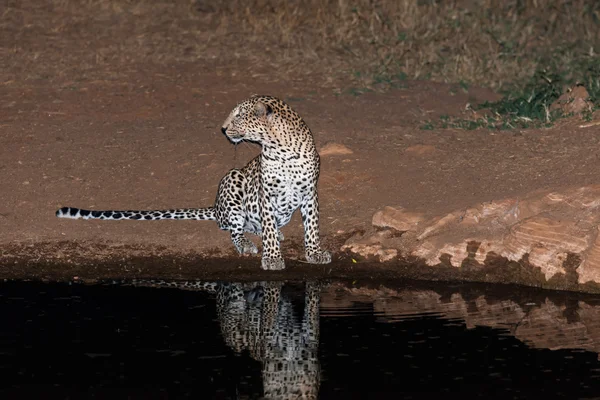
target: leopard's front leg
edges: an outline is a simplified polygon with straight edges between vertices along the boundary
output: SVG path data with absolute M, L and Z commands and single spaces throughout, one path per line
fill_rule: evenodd
M 285 268 L 285 264 L 280 250 L 280 246 L 278 230 L 276 225 L 275 212 L 268 190 L 264 189 L 267 185 L 263 182 L 262 187 L 259 192 L 261 207 L 262 240 L 263 246 L 263 250 L 261 264 L 262 269 L 267 270 L 281 270 Z
M 318 195 L 316 189 L 315 189 L 305 198 L 301 205 L 301 212 L 305 233 L 305 253 L 306 259 L 309 263 L 318 264 L 326 264 L 331 262 L 331 254 L 327 251 L 321 249 L 319 233 L 319 212 Z

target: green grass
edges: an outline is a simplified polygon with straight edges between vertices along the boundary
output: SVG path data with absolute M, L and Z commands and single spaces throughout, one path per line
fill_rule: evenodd
M 546 69 L 537 71 L 527 83 L 518 89 L 516 83 L 511 90 L 504 91 L 502 99 L 496 102 L 486 102 L 473 107 L 474 110 L 486 114 L 485 118 L 470 119 L 466 118 L 453 118 L 443 115 L 438 122 L 428 121 L 427 127 L 470 129 L 486 128 L 491 129 L 506 129 L 540 127 L 547 127 L 560 118 L 570 116 L 564 114 L 559 110 L 550 111 L 550 106 L 570 87 L 577 85 L 583 85 L 587 90 L 590 96 L 590 100 L 595 104 L 594 109 L 586 111 L 582 114 L 582 120 L 591 121 L 593 111 L 599 108 L 600 100 L 600 56 L 583 58 L 578 64 L 568 66 L 571 68 L 553 66 L 552 73 Z
M 549 110 L 551 104 L 561 96 L 564 91 L 564 81 L 558 74 L 549 74 L 543 71 L 539 71 L 529 83 L 525 85 L 523 89 L 518 91 L 506 93 L 500 101 L 494 102 L 487 102 L 478 106 L 478 109 L 487 109 L 493 114 L 498 116 L 500 120 L 505 120 L 513 125 L 525 127 L 534 124 L 550 123 L 562 115 L 557 111 L 551 112 Z

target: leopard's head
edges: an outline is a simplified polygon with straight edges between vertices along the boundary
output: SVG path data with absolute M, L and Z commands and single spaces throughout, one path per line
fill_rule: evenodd
M 273 118 L 272 98 L 268 96 L 253 96 L 237 105 L 231 112 L 223 124 L 221 131 L 232 143 L 238 143 L 242 141 L 256 142 L 262 144 L 264 139 L 268 133 L 270 124 Z

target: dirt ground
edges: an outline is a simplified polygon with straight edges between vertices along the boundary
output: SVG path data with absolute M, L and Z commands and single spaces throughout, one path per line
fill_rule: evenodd
M 252 93 L 269 93 L 285 99 L 302 114 L 313 131 L 319 148 L 332 141 L 349 147 L 353 154 L 323 156 L 320 184 L 321 226 L 325 246 L 336 252 L 345 239 L 355 231 L 369 229 L 373 213 L 387 204 L 436 214 L 541 188 L 583 185 L 597 182 L 599 127 L 578 128 L 576 120 L 548 130 L 508 131 L 420 130 L 422 118 L 445 114 L 458 115 L 466 102 L 494 97 L 484 90 L 453 94 L 449 85 L 421 82 L 383 94 L 345 95 L 337 96 L 306 85 L 283 85 L 222 75 L 218 73 L 198 73 L 191 66 L 155 71 L 146 66 L 135 73 L 136 80 L 57 87 L 41 85 L 24 89 L 6 84 L 2 93 L 0 184 L 2 277 L 58 275 L 63 269 L 67 276 L 90 275 L 76 266 L 94 264 L 94 274 L 109 264 L 113 275 L 121 276 L 134 259 L 185 259 L 192 270 L 178 275 L 194 276 L 213 263 L 200 261 L 221 257 L 238 260 L 227 232 L 220 231 L 213 221 L 78 221 L 57 219 L 53 214 L 61 206 L 107 209 L 194 207 L 212 205 L 219 180 L 230 168 L 242 166 L 260 150 L 252 145 L 231 146 L 218 129 L 234 104 Z M 297 215 L 283 231 L 286 236 L 283 246 L 286 259 L 302 259 L 302 225 Z M 347 256 L 338 254 L 331 268 L 303 264 L 301 269 L 327 271 L 352 262 Z M 135 263 L 149 266 L 137 271 L 146 275 L 163 275 L 161 262 Z M 247 257 L 239 264 L 260 275 L 258 257 Z
M 104 64 L 87 77 L 106 75 L 107 79 L 84 78 L 55 73 L 48 79 L 28 79 L 29 57 L 20 70 L 12 64 L 0 78 L 0 278 L 86 279 L 137 276 L 183 278 L 303 278 L 315 276 L 400 276 L 410 270 L 413 277 L 421 274 L 399 262 L 377 266 L 339 252 L 340 245 L 355 232 L 371 229 L 372 215 L 387 204 L 437 215 L 485 201 L 524 194 L 538 188 L 561 188 L 598 183 L 600 125 L 580 129 L 581 119 L 564 120 L 552 128 L 540 130 L 422 130 L 423 122 L 443 115 L 462 116 L 466 105 L 499 98 L 489 90 L 430 82 L 412 82 L 386 93 L 338 94 L 310 79 L 271 80 L 267 69 L 250 70 L 242 65 L 220 65 L 218 60 L 197 62 Z M 55 211 L 63 205 L 95 209 L 154 209 L 211 206 L 221 177 L 231 168 L 242 166 L 261 150 L 250 144 L 231 145 L 220 132 L 220 125 L 235 104 L 254 93 L 269 94 L 282 98 L 296 109 L 312 129 L 319 149 L 331 142 L 347 146 L 353 154 L 322 156 L 320 185 L 321 230 L 325 247 L 334 252 L 334 262 L 326 267 L 302 263 L 302 227 L 298 215 L 284 229 L 283 251 L 290 269 L 272 274 L 261 271 L 259 257 L 238 257 L 226 232 L 219 230 L 213 221 L 74 221 L 55 218 Z M 76 53 L 78 44 L 74 42 L 55 51 Z M 435 274 L 420 272 L 435 280 Z

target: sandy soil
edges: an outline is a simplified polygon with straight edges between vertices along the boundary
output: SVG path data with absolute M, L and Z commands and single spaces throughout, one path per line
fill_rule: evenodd
M 579 186 L 598 182 L 600 126 L 579 129 L 580 120 L 567 120 L 550 129 L 519 131 L 421 130 L 422 121 L 445 115 L 461 115 L 466 104 L 498 97 L 490 91 L 473 88 L 467 93 L 444 84 L 417 81 L 384 94 L 338 95 L 306 82 L 270 82 L 267 77 L 249 79 L 221 69 L 182 64 L 167 68 L 145 64 L 126 72 L 129 78 L 106 81 L 37 81 L 26 85 L 4 84 L 0 93 L 0 277 L 117 277 L 134 275 L 183 277 L 228 276 L 239 274 L 261 275 L 258 257 L 237 257 L 227 233 L 219 230 L 214 222 L 194 221 L 77 221 L 57 219 L 53 214 L 61 205 L 97 209 L 145 209 L 207 206 L 213 202 L 219 180 L 230 168 L 244 166 L 260 149 L 252 145 L 231 146 L 218 129 L 234 104 L 254 93 L 272 94 L 286 100 L 301 114 L 312 129 L 319 149 L 331 142 L 347 146 L 353 154 L 323 156 L 320 186 L 322 235 L 326 247 L 336 254 L 332 266 L 314 266 L 293 260 L 302 260 L 302 225 L 297 215 L 284 230 L 283 252 L 291 267 L 282 276 L 367 274 L 384 269 L 394 275 L 404 268 L 396 263 L 375 268 L 369 263 L 355 263 L 338 249 L 353 232 L 369 229 L 374 212 L 389 204 L 436 215 L 494 199 L 519 195 L 539 188 Z

